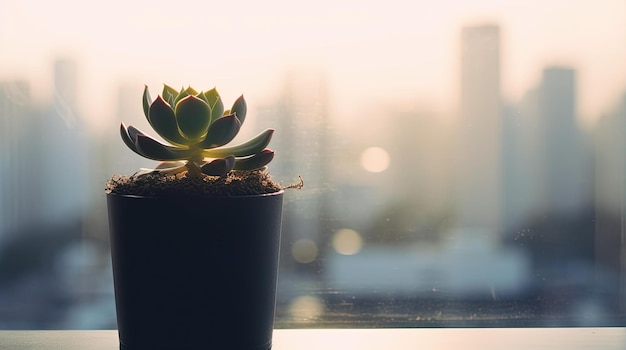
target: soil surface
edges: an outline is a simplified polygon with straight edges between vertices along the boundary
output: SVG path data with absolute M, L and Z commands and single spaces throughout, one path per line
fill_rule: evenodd
M 235 196 L 242 196 L 275 193 L 285 188 L 274 182 L 267 171 L 259 170 L 255 171 L 232 171 L 224 176 L 205 176 L 201 178 L 187 177 L 185 172 L 175 176 L 156 173 L 147 174 L 139 176 L 129 176 L 115 175 L 106 183 L 106 192 L 127 195 L 150 196 L 169 196 L 173 197 L 184 196 L 210 196 L 214 197 Z

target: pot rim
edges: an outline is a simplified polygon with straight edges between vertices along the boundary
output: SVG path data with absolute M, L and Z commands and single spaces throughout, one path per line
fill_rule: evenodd
M 174 195 L 160 196 L 149 196 L 133 194 L 123 194 L 111 192 L 106 192 L 106 196 L 119 197 L 129 198 L 146 199 L 173 199 L 187 198 L 210 199 L 243 199 L 248 198 L 269 197 L 283 195 L 286 190 L 282 189 L 276 192 L 259 194 L 249 195 L 220 196 L 189 195 L 189 194 Z

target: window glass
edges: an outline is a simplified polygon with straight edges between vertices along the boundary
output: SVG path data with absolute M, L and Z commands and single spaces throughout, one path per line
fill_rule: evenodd
M 92 329 L 116 327 L 104 183 L 114 174 L 131 174 L 141 167 L 154 167 L 156 163 L 133 154 L 118 137 L 120 121 L 149 131 L 140 106 L 145 83 L 156 97 L 163 84 L 209 89 L 215 86 L 228 102 L 245 93 L 249 114 L 242 138 L 270 126 L 277 130 L 270 146 L 277 152 L 269 170 L 284 186 L 304 179 L 304 189 L 286 192 L 276 323 L 277 327 L 616 326 L 626 322 L 626 235 L 625 231 L 626 131 L 626 2 L 620 0 L 590 1 L 400 1 L 374 2 L 322 0 L 308 3 L 275 0 L 234 2 L 109 1 L 102 5 L 70 0 L 49 2 L 8 0 L 0 3 L 0 303 L 0 329 Z

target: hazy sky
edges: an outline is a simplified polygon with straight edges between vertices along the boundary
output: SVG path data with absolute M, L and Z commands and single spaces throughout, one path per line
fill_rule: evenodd
M 202 89 L 216 86 L 229 101 L 244 91 L 249 101 L 261 101 L 272 96 L 289 66 L 318 66 L 327 72 L 334 105 L 342 116 L 351 117 L 380 100 L 401 104 L 423 102 L 438 110 L 454 112 L 458 92 L 460 27 L 464 25 L 496 23 L 502 26 L 503 93 L 506 99 L 516 101 L 539 80 L 542 67 L 548 64 L 568 64 L 578 69 L 580 109 L 583 116 L 594 117 L 607 110 L 626 88 L 626 0 L 519 0 L 355 1 L 325 0 L 306 2 L 279 0 L 251 1 L 130 1 L 111 0 L 104 2 L 61 0 L 45 2 L 38 0 L 1 0 L 0 5 L 0 79 L 23 77 L 32 80 L 34 91 L 45 96 L 49 91 L 52 61 L 57 56 L 75 57 L 79 62 L 84 90 L 80 94 L 90 106 L 87 113 L 105 119 L 119 82 L 153 86 L 156 93 L 164 82 L 176 85 L 192 85 Z

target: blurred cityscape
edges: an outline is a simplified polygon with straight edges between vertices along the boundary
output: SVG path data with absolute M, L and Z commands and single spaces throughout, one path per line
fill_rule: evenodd
M 285 184 L 296 182 L 299 174 L 305 179 L 305 189 L 286 193 L 277 316 L 277 327 L 360 326 L 520 326 L 549 325 L 614 326 L 626 323 L 626 254 L 624 222 L 626 167 L 626 81 L 623 96 L 589 127 L 582 127 L 577 109 L 578 71 L 574 66 L 547 66 L 521 101 L 503 101 L 501 89 L 501 41 L 499 25 L 466 26 L 460 31 L 459 112 L 451 118 L 417 104 L 412 110 L 388 108 L 384 101 L 372 101 L 371 111 L 348 131 L 335 124 L 329 104 L 333 96 L 324 70 L 288 70 L 274 101 L 252 111 L 256 131 L 269 126 L 278 130 L 271 145 L 278 155 L 269 168 L 276 179 Z M 131 173 L 145 164 L 122 144 L 116 129 L 95 136 L 85 124 L 85 116 L 78 113 L 79 62 L 70 58 L 54 61 L 54 99 L 45 103 L 35 103 L 29 80 L 0 81 L 0 329 L 99 329 L 116 327 L 104 184 L 113 173 Z M 139 123 L 141 85 L 119 87 L 116 122 Z

